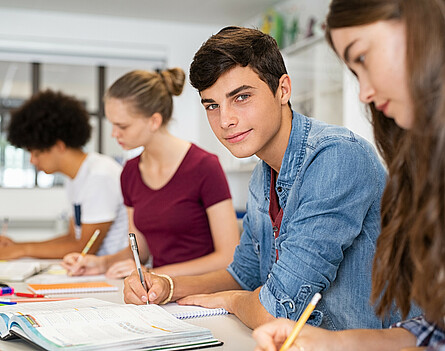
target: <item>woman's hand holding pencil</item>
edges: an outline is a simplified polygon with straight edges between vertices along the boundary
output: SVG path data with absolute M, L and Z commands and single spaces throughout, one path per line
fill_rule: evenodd
M 307 320 L 321 297 L 321 295 L 316 293 L 302 314 L 297 322 L 291 320 L 280 318 L 272 322 L 265 324 L 254 330 L 253 335 L 257 343 L 255 351 L 275 351 L 279 349 L 281 351 L 310 351 L 315 350 L 319 351 L 332 350 L 331 348 L 315 348 L 312 347 L 308 348 L 302 345 L 307 335 L 314 334 L 321 339 L 325 337 L 324 333 L 331 333 L 330 331 L 306 325 Z M 334 345 L 330 344 L 331 347 Z

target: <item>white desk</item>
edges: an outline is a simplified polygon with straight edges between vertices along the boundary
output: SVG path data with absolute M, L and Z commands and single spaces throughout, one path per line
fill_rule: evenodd
M 223 346 L 210 348 L 208 350 L 213 350 L 218 351 L 222 350 L 229 351 L 254 350 L 255 343 L 251 335 L 252 331 L 241 322 L 238 318 L 233 315 L 218 316 L 201 318 L 196 318 L 187 320 L 189 323 L 207 328 L 211 330 L 215 338 L 225 343 Z M 89 293 L 72 295 L 68 294 L 57 295 L 60 296 L 92 297 L 116 303 L 124 303 L 123 298 L 123 280 L 108 280 L 110 284 L 115 285 L 119 287 L 118 292 L 96 293 Z M 21 340 L 0 341 L 0 351 L 33 350 L 32 346 Z M 25 283 L 11 283 L 10 285 L 14 287 L 16 291 L 24 292 L 28 290 Z

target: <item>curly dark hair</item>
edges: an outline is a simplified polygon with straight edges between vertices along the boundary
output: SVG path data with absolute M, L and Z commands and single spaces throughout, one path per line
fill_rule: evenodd
M 59 92 L 55 92 L 51 90 L 48 90 L 38 93 L 25 102 L 21 107 L 12 112 L 11 119 L 8 130 L 8 141 L 14 146 L 31 150 L 47 150 L 56 144 L 59 140 L 65 143 L 67 147 L 79 149 L 87 143 L 91 135 L 91 126 L 89 123 L 89 115 L 85 108 L 80 101 L 72 97 Z

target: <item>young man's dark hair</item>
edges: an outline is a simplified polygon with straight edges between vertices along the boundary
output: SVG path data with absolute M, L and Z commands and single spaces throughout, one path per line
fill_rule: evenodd
M 242 67 L 250 66 L 258 75 L 269 87 L 275 96 L 279 84 L 279 80 L 287 71 L 280 51 L 275 40 L 271 36 L 254 29 L 237 27 L 225 27 L 207 40 L 196 53 L 190 68 L 190 83 L 200 92 L 212 86 L 222 74 L 238 65 Z
M 52 147 L 59 140 L 64 142 L 67 147 L 79 149 L 87 143 L 91 134 L 91 127 L 89 123 L 89 115 L 82 103 L 70 96 L 65 95 L 60 92 L 55 92 L 51 90 L 46 90 L 35 95 L 12 113 L 12 117 L 9 126 L 9 130 L 8 141 L 14 146 L 31 150 L 46 150 Z

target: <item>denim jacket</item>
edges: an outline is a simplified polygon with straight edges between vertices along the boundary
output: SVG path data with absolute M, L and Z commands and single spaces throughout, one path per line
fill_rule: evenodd
M 275 240 L 269 213 L 270 167 L 262 160 L 255 169 L 250 180 L 246 215 L 243 220 L 244 231 L 228 270 L 243 289 L 252 291 L 262 285 L 259 296 L 261 303 L 272 316 L 297 320 L 314 294 L 319 291 L 323 296 L 309 319 L 310 324 L 333 330 L 356 328 L 377 328 L 388 327 L 401 319 L 397 311 L 382 322 L 376 315 L 370 301 L 372 261 L 377 238 L 380 231 L 380 202 L 385 183 L 386 173 L 373 148 L 367 141 L 343 127 L 329 125 L 293 112 L 292 129 L 276 183 L 276 189 L 283 215 L 279 236 Z M 276 263 L 276 248 L 279 258 Z

